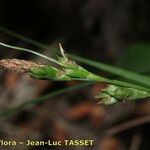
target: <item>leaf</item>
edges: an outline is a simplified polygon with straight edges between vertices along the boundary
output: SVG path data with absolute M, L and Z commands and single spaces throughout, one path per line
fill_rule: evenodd
M 124 78 L 129 80 L 134 81 L 133 83 L 135 82 L 139 84 L 139 85 L 143 85 L 149 87 L 150 89 L 150 78 L 146 76 L 133 72 L 131 72 L 131 71 L 116 67 L 101 63 L 102 62 L 93 61 L 95 60 L 90 60 L 86 58 L 84 58 L 74 55 L 70 54 L 72 55 L 69 55 L 69 56 L 77 61 L 81 62 L 88 65 L 95 67 L 95 68 L 103 70 L 110 73 Z

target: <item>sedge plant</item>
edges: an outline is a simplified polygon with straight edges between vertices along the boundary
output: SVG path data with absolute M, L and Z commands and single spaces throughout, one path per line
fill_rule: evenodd
M 14 59 L 5 59 L 0 61 L 0 65 L 8 70 L 9 70 L 20 73 L 27 73 L 32 78 L 39 80 L 44 79 L 42 80 L 59 81 L 68 81 L 77 80 L 89 82 L 101 82 L 109 84 L 104 89 L 100 90 L 98 94 L 94 97 L 102 104 L 109 105 L 114 104 L 118 102 L 125 101 L 135 101 L 135 100 L 143 98 L 150 97 L 150 89 L 145 86 L 142 86 L 126 82 L 115 80 L 108 79 L 104 77 L 95 74 L 89 71 L 81 66 L 77 64 L 73 60 L 69 59 L 67 55 L 61 45 L 62 44 L 59 44 L 60 54 L 62 54 L 55 59 L 54 59 L 37 52 L 25 48 L 13 46 L 0 42 L 0 45 L 16 50 L 28 52 L 39 56 L 52 62 L 56 64 L 56 66 L 47 65 L 29 61 Z

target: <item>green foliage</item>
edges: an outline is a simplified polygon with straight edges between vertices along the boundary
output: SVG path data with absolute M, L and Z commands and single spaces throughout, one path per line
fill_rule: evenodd
M 81 62 L 85 64 L 89 65 L 96 68 L 107 72 L 111 74 L 118 75 L 116 76 L 122 77 L 131 81 L 133 81 L 133 82 L 138 84 L 139 85 L 140 85 L 150 88 L 150 78 L 146 76 L 130 71 L 120 68 L 116 67 L 101 63 L 102 62 L 93 61 L 95 60 L 90 60 L 86 58 L 84 58 L 74 55 L 70 54 L 72 55 L 69 55 L 71 58 L 79 62 Z
M 129 81 L 133 81 L 133 82 L 147 87 L 150 88 L 150 78 L 146 76 L 140 75 L 142 74 L 137 74 L 137 73 L 120 68 L 113 66 L 108 65 L 101 62 L 93 61 L 95 60 L 90 60 L 86 58 L 84 58 L 74 55 L 70 54 L 69 57 L 79 62 L 81 62 L 96 68 L 107 72 L 114 75 L 121 77 L 122 77 L 129 80 Z M 15 37 L 24 41 L 31 44 L 36 46 L 40 48 L 47 49 L 50 47 L 46 45 L 36 41 L 29 38 L 13 32 L 1 26 L 0 27 L 0 31 L 1 31 L 13 37 Z M 133 59 L 135 56 L 134 54 Z M 147 66 L 149 64 L 148 62 Z
M 38 67 L 30 68 L 29 73 L 29 74 L 32 78 L 39 79 L 43 79 L 55 81 L 68 81 L 75 80 L 92 81 L 102 81 L 105 79 L 92 73 L 88 71 L 82 67 L 78 65 L 74 62 L 70 60 L 68 60 L 67 55 L 64 59 L 64 57 L 58 57 L 58 60 L 57 60 L 61 65 L 61 67 L 60 68 L 56 68 L 51 66 L 45 65 Z
M 150 92 L 140 90 L 132 88 L 122 87 L 117 86 L 113 85 L 111 85 L 105 88 L 101 91 L 100 91 L 96 97 L 96 98 L 101 100 L 100 101 L 99 103 L 107 105 L 110 105 L 118 102 L 125 101 L 131 101 L 139 99 L 145 98 L 150 96 Z
M 135 100 L 141 98 L 149 97 L 150 96 L 149 91 L 150 93 L 149 87 L 150 89 L 150 78 L 130 71 L 115 67 L 111 66 L 98 62 L 83 58 L 73 55 L 68 55 L 72 58 L 83 63 L 90 65 L 99 69 L 101 69 L 110 73 L 113 74 L 123 77 L 132 81 L 134 81 L 139 84 L 137 85 L 130 83 L 114 80 L 107 79 L 94 74 L 85 69 L 74 62 L 70 60 L 65 56 L 67 55 L 62 53 L 62 57 L 58 58 L 58 60 L 53 59 L 43 55 L 34 51 L 23 48 L 19 48 L 14 46 L 7 45 L 2 43 L 1 45 L 11 48 L 28 52 L 30 52 L 47 59 L 61 66 L 59 67 L 61 68 L 55 68 L 50 66 L 46 66 L 33 68 L 30 69 L 29 74 L 33 77 L 37 79 L 48 79 L 56 81 L 60 81 L 79 80 L 90 81 L 105 82 L 111 84 L 108 88 L 103 89 L 96 97 L 101 99 L 101 103 L 108 105 L 111 104 L 121 101 L 128 100 Z M 2 29 L 6 33 L 24 40 L 35 45 L 43 48 L 47 48 L 47 46 L 36 42 L 27 38 L 14 33 L 8 30 L 4 30 Z M 138 86 L 141 85 L 143 86 Z
M 46 66 L 43 65 L 42 67 L 34 67 L 29 70 L 29 75 L 33 78 L 38 79 L 53 80 L 54 80 L 58 71 L 58 69 L 54 67 L 48 66 L 44 65 Z
M 114 80 L 107 79 L 90 72 L 82 67 L 78 65 L 73 61 L 68 59 L 67 55 L 64 52 L 60 44 L 60 49 L 62 57 L 58 57 L 58 59 L 57 60 L 53 59 L 41 54 L 34 51 L 23 48 L 13 46 L 6 44 L 0 42 L 0 45 L 18 50 L 24 51 L 32 53 L 56 63 L 56 64 L 61 66 L 58 68 L 46 65 L 41 65 L 34 67 L 30 66 L 29 71 L 26 72 L 33 78 L 38 79 L 45 79 L 55 81 L 62 81 L 79 80 L 88 81 L 105 82 L 111 84 L 110 88 L 107 88 L 103 90 L 103 92 L 97 97 L 102 98 L 103 105 L 104 104 L 112 104 L 117 102 L 117 100 L 122 101 L 125 99 L 134 100 L 139 98 L 143 98 L 148 97 L 150 96 L 149 94 L 150 90 L 148 88 L 141 86 L 125 82 Z M 146 95 L 143 97 L 141 96 L 144 94 Z M 120 87 L 117 86 L 122 86 Z
M 123 56 L 119 59 L 118 63 L 117 63 L 119 67 L 127 69 L 135 72 L 146 73 L 150 73 L 150 43 L 138 43 L 134 44 L 129 47 L 124 51 Z

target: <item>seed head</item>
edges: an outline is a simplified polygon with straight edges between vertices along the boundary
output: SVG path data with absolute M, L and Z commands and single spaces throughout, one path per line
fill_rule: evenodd
M 99 103 L 107 105 L 110 105 L 118 102 L 125 101 L 133 101 L 133 100 L 145 98 L 150 96 L 150 93 L 149 92 L 136 89 L 127 87 L 122 87 L 114 85 L 109 85 L 109 86 L 100 91 L 96 97 L 94 98 L 99 99 L 100 99 Z
M 10 71 L 12 71 L 16 73 L 24 73 L 28 72 L 30 68 L 42 66 L 41 64 L 35 62 L 23 60 L 13 59 L 2 59 L 4 60 L 0 60 L 0 67 L 2 67 L 7 70 Z

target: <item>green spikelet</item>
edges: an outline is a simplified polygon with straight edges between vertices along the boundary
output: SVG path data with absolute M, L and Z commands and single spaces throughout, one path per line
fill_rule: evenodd
M 71 78 L 64 74 L 62 70 L 61 69 L 57 69 L 57 68 L 51 66 L 45 65 L 46 66 L 38 67 L 30 68 L 29 73 L 30 76 L 35 79 L 42 79 L 46 80 L 59 81 L 70 81 L 71 79 Z
M 140 90 L 131 88 L 124 87 L 114 86 L 116 85 L 111 85 L 109 86 L 104 89 L 99 93 L 98 94 L 96 97 L 96 99 L 100 99 L 100 102 L 99 103 L 107 105 L 109 105 L 122 101 L 131 101 L 144 98 L 149 97 L 150 97 L 150 92 Z
M 47 65 L 45 65 L 37 67 L 30 68 L 29 73 L 29 75 L 33 78 L 38 79 L 42 79 L 56 81 L 66 81 L 75 80 L 92 81 L 99 80 L 103 77 L 100 77 L 88 71 L 82 67 L 78 65 L 73 61 L 70 60 L 66 57 L 57 57 L 57 61 L 63 65 L 58 68 L 57 68 Z

